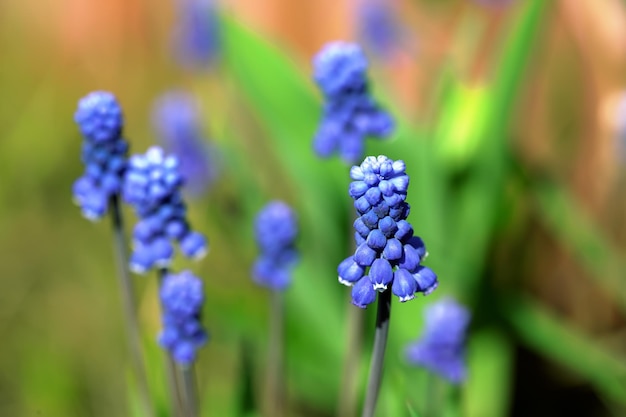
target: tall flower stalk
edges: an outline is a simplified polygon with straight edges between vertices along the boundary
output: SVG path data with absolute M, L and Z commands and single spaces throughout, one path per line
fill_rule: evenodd
M 348 191 L 354 202 L 354 206 L 359 216 L 354 223 L 356 250 L 354 254 L 341 262 L 338 268 L 339 282 L 352 288 L 352 303 L 360 308 L 364 308 L 378 300 L 375 341 L 365 401 L 362 413 L 362 417 L 370 417 L 374 415 L 383 372 L 383 364 L 387 338 L 391 306 L 391 295 L 396 295 L 401 303 L 414 299 L 416 293 L 430 294 L 438 285 L 437 278 L 433 271 L 420 264 L 426 255 L 426 250 L 422 240 L 413 234 L 413 228 L 407 219 L 411 207 L 406 201 L 409 178 L 405 171 L 404 161 L 393 161 L 385 156 L 373 157 L 366 157 L 361 166 L 353 166 L 349 174 L 353 180 Z
M 314 72 L 313 77 L 324 96 L 324 106 L 322 118 L 313 143 L 314 150 L 322 158 L 328 157 L 337 151 L 345 163 L 352 164 L 364 157 L 364 141 L 367 136 L 382 138 L 389 136 L 394 131 L 394 120 L 378 106 L 370 95 L 367 74 L 368 61 L 359 45 L 345 42 L 333 42 L 326 45 L 313 59 Z M 362 334 L 364 315 L 361 311 L 349 308 L 347 312 L 347 324 L 346 351 L 341 386 L 342 391 L 339 396 L 338 417 L 352 417 L 355 413 L 358 395 L 358 381 L 357 374 L 362 348 Z M 350 251 L 354 251 L 355 247 L 351 244 Z
M 123 198 L 133 206 L 140 219 L 133 229 L 133 252 L 129 262 L 132 270 L 138 273 L 145 273 L 153 269 L 158 269 L 160 289 L 159 294 L 162 311 L 163 331 L 159 337 L 159 344 L 169 352 L 169 372 L 172 403 L 179 406 L 179 416 L 195 417 L 198 411 L 197 398 L 193 368 L 197 350 L 207 342 L 207 335 L 200 323 L 200 311 L 203 299 L 201 281 L 189 272 L 184 272 L 178 275 L 170 273 L 169 268 L 174 256 L 174 242 L 178 242 L 178 247 L 186 258 L 199 259 L 206 254 L 208 247 L 206 239 L 202 234 L 192 230 L 186 216 L 186 207 L 180 191 L 184 181 L 178 169 L 179 163 L 175 156 L 166 156 L 161 148 L 152 147 L 143 155 L 135 155 L 129 159 L 124 183 Z
M 273 417 L 281 417 L 284 413 L 283 407 L 284 397 L 284 384 L 282 380 L 283 371 L 284 317 L 284 300 L 283 293 L 291 283 L 291 271 L 298 257 L 295 247 L 295 242 L 298 232 L 296 217 L 291 208 L 286 204 L 280 201 L 273 201 L 266 205 L 258 214 L 255 220 L 254 228 L 256 241 L 260 254 L 253 267 L 253 278 L 256 283 L 271 290 L 269 350 L 266 389 L 267 407 L 267 415 Z
M 113 246 L 124 314 L 124 321 L 134 375 L 137 383 L 141 402 L 145 415 L 150 416 L 154 415 L 142 353 L 141 340 L 134 289 L 128 269 L 128 251 L 119 197 L 124 175 L 128 145 L 122 136 L 123 126 L 122 110 L 114 95 L 105 91 L 95 91 L 82 98 L 79 102 L 74 118 L 83 137 L 81 159 L 85 167 L 85 173 L 73 184 L 73 197 L 75 202 L 81 209 L 83 216 L 92 221 L 99 220 L 110 213 L 113 236 Z

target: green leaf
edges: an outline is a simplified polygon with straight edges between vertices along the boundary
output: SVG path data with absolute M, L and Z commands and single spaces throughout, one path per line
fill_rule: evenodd
M 580 204 L 563 188 L 545 183 L 534 187 L 534 196 L 539 208 L 538 212 L 545 225 L 559 241 L 561 245 L 571 253 L 572 258 L 580 262 L 605 291 L 607 295 L 612 296 L 626 312 L 626 263 L 623 256 L 616 247 L 614 247 L 587 215 L 580 208 Z
M 532 57 L 534 42 L 538 35 L 548 2 L 541 0 L 529 0 L 520 5 L 521 11 L 502 47 L 502 56 L 498 66 L 494 83 L 480 100 L 483 104 L 480 118 L 484 117 L 484 121 L 470 126 L 481 130 L 465 133 L 469 137 L 483 137 L 471 170 L 455 202 L 455 212 L 451 214 L 453 236 L 449 237 L 451 268 L 455 268 L 454 274 L 463 277 L 463 293 L 472 295 L 477 291 L 484 267 L 484 263 L 502 202 L 502 192 L 508 173 L 508 142 L 507 131 L 524 78 L 525 71 Z
M 463 393 L 465 416 L 472 417 L 497 417 L 508 415 L 511 393 L 511 387 L 513 371 L 513 347 L 508 339 L 499 330 L 488 328 L 478 330 L 471 335 L 468 348 L 468 379 L 462 388 Z

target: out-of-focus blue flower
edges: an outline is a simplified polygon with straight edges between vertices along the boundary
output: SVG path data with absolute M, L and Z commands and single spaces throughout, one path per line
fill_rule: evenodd
M 113 94 L 103 91 L 97 91 L 89 94 L 80 100 L 74 118 L 83 136 L 81 159 L 85 167 L 85 173 L 73 184 L 73 198 L 76 204 L 80 206 L 83 216 L 91 220 L 98 220 L 106 214 L 111 196 L 120 192 L 126 163 L 126 156 L 128 149 L 128 144 L 122 137 L 123 120 L 121 108 Z
M 253 267 L 253 275 L 255 282 L 274 290 L 283 290 L 291 283 L 291 269 L 299 257 L 294 246 L 298 231 L 296 216 L 288 205 L 280 201 L 273 201 L 266 205 L 257 215 L 254 227 L 256 240 L 260 253 L 259 257 Z
M 614 149 L 620 163 L 626 162 L 626 91 L 620 93 L 619 97 L 616 98 L 616 101 L 614 114 L 615 138 L 614 137 L 615 145 Z
M 338 268 L 339 282 L 348 286 L 353 286 L 352 301 L 356 306 L 363 308 L 375 301 L 375 291 L 384 291 L 391 287 L 391 292 L 403 302 L 413 299 L 416 293 L 420 292 L 428 295 L 437 288 L 438 282 L 434 272 L 421 264 L 427 253 L 423 241 L 418 237 L 413 235 L 413 228 L 406 220 L 410 210 L 409 204 L 405 202 L 409 181 L 403 161 L 394 161 L 384 156 L 366 158 L 360 166 L 353 166 L 350 172 L 351 177 L 354 181 L 350 184 L 349 193 L 359 216 L 354 223 L 357 248 L 354 255 L 341 262 Z
M 133 253 L 130 260 L 130 268 L 137 273 L 144 273 L 154 267 L 167 267 L 173 258 L 174 250 L 171 241 L 176 240 L 184 256 L 195 259 L 203 257 L 207 251 L 208 245 L 204 235 L 191 230 L 186 218 L 186 207 L 179 190 L 183 183 L 183 179 L 178 170 L 179 164 L 175 156 L 166 156 L 160 147 L 152 147 L 143 155 L 134 155 L 129 159 L 124 181 L 123 194 L 124 200 L 133 206 L 140 219 L 133 231 Z
M 201 323 L 201 312 L 204 301 L 203 282 L 189 271 L 184 271 L 178 274 L 167 274 L 164 278 L 160 290 L 160 297 L 162 308 L 162 315 L 163 329 L 159 336 L 159 342 L 161 346 L 169 351 L 177 363 L 184 365 L 190 365 L 196 358 L 197 350 L 207 342 L 208 336 Z
M 425 328 L 422 338 L 410 344 L 406 350 L 406 357 L 409 362 L 415 365 L 421 366 L 441 376 L 454 384 L 458 384 L 464 381 L 466 377 L 465 351 L 467 330 L 470 320 L 470 312 L 451 298 L 445 298 L 425 308 Z
M 367 47 L 380 57 L 385 58 L 389 56 L 390 52 L 397 48 L 400 36 L 397 19 L 394 15 L 388 0 L 361 0 L 358 9 L 358 17 L 357 21 L 359 37 Z
M 179 170 L 185 180 L 184 188 L 192 195 L 198 196 L 206 192 L 216 175 L 216 167 L 211 148 L 202 132 L 199 110 L 195 101 L 190 95 L 182 91 L 172 91 L 161 96 L 155 103 L 153 111 L 153 122 L 157 135 L 164 147 L 176 156 L 180 163 Z
M 504 7 L 509 5 L 514 1 L 512 0 L 473 0 L 477 3 L 484 6 L 491 7 Z
M 220 50 L 220 24 L 215 0 L 176 0 L 178 19 L 175 29 L 174 36 L 175 54 L 181 64 L 191 69 L 201 69 L 210 65 L 216 60 Z
M 313 140 L 313 148 L 320 157 L 328 157 L 337 152 L 348 163 L 353 163 L 362 158 L 364 151 L 364 138 L 371 137 L 384 138 L 391 134 L 394 128 L 394 120 L 377 105 L 368 92 L 367 72 L 367 59 L 358 45 L 345 42 L 333 42 L 326 45 L 313 59 L 314 72 L 313 77 L 324 95 L 325 102 L 321 121 Z

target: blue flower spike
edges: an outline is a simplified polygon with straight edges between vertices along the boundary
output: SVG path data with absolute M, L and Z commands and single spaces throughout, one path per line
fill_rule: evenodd
M 82 98 L 79 102 L 74 118 L 83 137 L 81 159 L 85 167 L 85 173 L 74 182 L 73 189 L 73 200 L 80 207 L 84 217 L 93 221 L 97 221 L 107 214 L 111 197 L 117 194 L 121 191 L 126 162 L 128 144 L 122 137 L 123 121 L 122 110 L 113 94 L 105 91 L 95 91 Z
M 291 270 L 298 258 L 297 252 L 295 248 L 295 242 L 298 232 L 297 220 L 294 212 L 286 203 L 279 201 L 274 201 L 267 204 L 257 215 L 254 226 L 255 237 L 260 254 L 253 267 L 253 277 L 256 283 L 274 290 L 285 290 L 291 282 Z
M 461 384 L 466 378 L 465 350 L 466 346 L 467 330 L 470 320 L 470 311 L 451 298 L 445 298 L 425 308 L 425 328 L 422 338 L 410 344 L 406 349 L 405 355 L 409 363 L 423 367 L 439 375 L 453 384 Z
M 159 293 L 163 311 L 162 316 L 163 329 L 159 336 L 159 343 L 162 347 L 170 352 L 174 360 L 180 365 L 189 366 L 195 361 L 198 349 L 208 341 L 208 336 L 201 323 L 201 312 L 204 301 L 203 282 L 189 271 L 184 271 L 178 274 L 169 273 L 164 277 Z
M 409 181 L 404 162 L 400 160 L 394 161 L 385 156 L 368 156 L 360 166 L 353 166 L 349 174 L 353 180 L 349 188 L 349 193 L 353 200 L 358 216 L 354 223 L 357 248 L 354 254 L 341 262 L 338 268 L 339 282 L 348 286 L 353 286 L 352 301 L 357 307 L 364 308 L 376 300 L 375 293 L 390 289 L 400 302 L 410 301 L 417 293 L 430 294 L 438 287 L 437 275 L 431 269 L 420 264 L 426 256 L 426 251 L 423 241 L 418 237 L 413 235 L 413 229 L 407 218 L 411 207 L 406 201 Z
M 217 171 L 212 147 L 208 142 L 202 130 L 199 108 L 192 96 L 182 91 L 171 91 L 164 94 L 156 100 L 153 111 L 153 122 L 157 135 L 165 149 L 176 155 L 180 163 L 179 171 L 185 180 L 184 188 L 193 196 L 199 196 L 206 192 L 215 178 Z
M 326 45 L 313 59 L 313 77 L 324 96 L 325 101 L 321 121 L 313 141 L 313 148 L 318 155 L 323 158 L 329 157 L 337 152 L 345 162 L 351 164 L 361 159 L 364 153 L 364 141 L 366 137 L 386 138 L 394 131 L 394 122 L 390 115 L 381 109 L 370 95 L 368 88 L 367 71 L 368 63 L 364 53 L 357 44 L 337 41 Z
M 186 209 L 181 193 L 184 181 L 179 171 L 178 159 L 174 156 L 167 156 L 160 147 L 152 147 L 143 155 L 135 155 L 130 158 L 127 167 L 122 195 L 125 201 L 133 206 L 140 220 L 133 229 L 133 253 L 130 260 L 130 269 L 137 273 L 145 273 L 154 268 L 165 268 L 169 266 L 174 255 L 173 241 L 177 241 L 183 256 L 193 259 L 200 259 L 207 253 L 208 245 L 206 238 L 201 234 L 192 230 L 187 220 Z

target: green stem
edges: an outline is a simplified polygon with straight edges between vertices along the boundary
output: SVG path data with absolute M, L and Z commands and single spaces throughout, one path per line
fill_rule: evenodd
M 176 366 L 178 371 L 178 379 L 180 387 L 181 398 L 184 410 L 184 417 L 198 417 L 198 404 L 197 387 L 193 364 L 186 366 L 177 364 Z
M 283 362 L 284 298 L 282 292 L 274 290 L 271 293 L 270 329 L 268 366 L 267 373 L 267 415 L 270 417 L 281 417 L 283 414 L 283 384 L 282 380 L 283 368 Z
M 375 336 L 366 396 L 362 413 L 362 417 L 373 417 L 375 412 L 382 376 L 384 358 L 388 335 L 390 317 L 391 301 L 391 290 L 387 289 L 378 295 L 376 326 Z
M 118 277 L 121 290 L 122 302 L 125 317 L 124 321 L 130 350 L 132 364 L 139 392 L 141 403 L 146 416 L 155 416 L 150 397 L 147 374 L 143 359 L 141 345 L 141 339 L 137 314 L 137 307 L 135 303 L 135 295 L 128 267 L 128 247 L 124 232 L 123 219 L 121 211 L 119 197 L 117 194 L 113 194 L 110 199 L 111 216 L 113 236 L 113 245 Z

